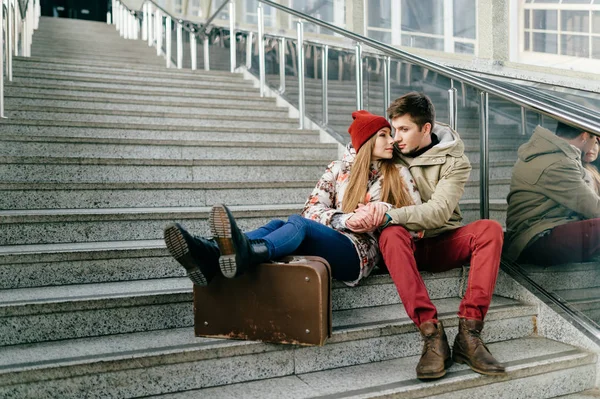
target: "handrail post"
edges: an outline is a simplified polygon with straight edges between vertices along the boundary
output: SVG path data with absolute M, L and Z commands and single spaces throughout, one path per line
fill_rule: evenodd
M 0 118 L 5 118 L 4 111 L 4 64 L 2 59 L 0 59 Z M 3 29 L 4 9 L 2 2 L 0 2 L 0 56 L 2 56 L 4 51 L 3 45 L 2 45 L 4 41 L 3 37 L 4 33 Z
M 147 35 L 148 45 L 150 48 L 153 44 L 154 28 L 154 24 L 152 23 L 153 19 L 153 7 L 151 3 L 147 3 L 147 8 L 148 18 L 146 23 L 147 25 Z
M 205 35 L 203 39 L 203 52 L 204 70 L 209 72 L 210 68 L 210 42 L 209 37 Z
M 457 90 L 454 86 L 454 80 L 451 80 L 451 87 L 448 91 L 448 103 L 449 121 L 449 125 L 455 132 L 457 129 L 458 105 Z
M 488 160 L 489 150 L 489 96 L 487 92 L 481 92 L 479 106 L 480 130 L 481 133 L 480 138 L 480 219 L 489 219 L 489 164 Z
M 161 12 L 158 8 L 155 13 L 156 19 L 156 44 L 157 56 L 160 56 L 162 52 L 162 14 Z
M 177 69 L 182 69 L 183 63 L 183 33 L 182 20 L 179 20 L 175 23 L 177 23 Z
M 246 36 L 246 67 L 249 71 L 250 70 L 252 66 L 252 50 L 253 34 L 252 32 L 248 32 Z
M 322 71 L 322 122 L 325 127 L 328 123 L 328 51 L 329 47 L 326 43 L 322 48 L 322 63 L 321 67 Z
M 148 13 L 148 3 L 144 3 L 143 5 L 142 12 L 143 17 L 142 18 L 142 40 L 147 42 L 148 38 L 148 31 L 147 27 Z
M 279 41 L 279 75 L 280 79 L 279 92 L 281 94 L 285 93 L 286 88 L 285 83 L 286 85 L 285 78 L 285 52 L 286 40 L 283 36 Z
M 299 20 L 297 23 L 297 47 L 298 69 L 299 98 L 299 129 L 304 129 L 305 107 L 305 101 L 304 68 L 305 59 L 304 54 L 303 31 L 303 21 Z
M 258 16 L 258 38 L 257 42 L 259 53 L 259 72 L 260 92 L 260 96 L 263 97 L 265 96 L 265 64 L 264 41 L 264 12 L 262 4 L 259 1 L 257 10 Z
M 235 26 L 235 13 L 236 9 L 234 0 L 230 0 L 229 6 L 230 28 L 230 72 L 234 72 L 236 68 L 237 64 L 236 56 L 237 46 Z
M 359 43 L 357 43 L 355 52 L 356 56 L 356 98 L 357 110 L 363 110 L 363 82 L 362 59 L 362 45 Z
M 527 134 L 527 120 L 526 109 L 523 107 L 521 107 L 521 135 L 524 136 Z
M 391 102 L 391 87 L 390 83 L 391 63 L 391 56 L 384 56 L 383 62 L 384 80 L 384 97 L 383 114 L 387 119 L 387 109 Z
M 197 41 L 196 37 L 195 32 L 191 32 L 189 33 L 190 37 L 190 41 L 191 59 L 191 69 L 196 71 L 197 67 Z
M 165 25 L 166 47 L 166 67 L 169 68 L 171 67 L 172 49 L 172 20 L 170 16 L 167 16 L 165 21 Z
M 14 8 L 8 3 L 7 12 L 8 12 L 7 17 L 7 39 L 6 37 L 7 45 L 7 70 L 8 80 L 11 81 L 13 80 L 13 64 L 12 66 L 13 60 L 12 61 L 13 53 L 13 42 L 14 38 L 13 31 L 13 18 Z

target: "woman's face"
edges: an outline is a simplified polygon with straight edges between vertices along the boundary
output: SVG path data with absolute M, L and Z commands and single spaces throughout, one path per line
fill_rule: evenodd
M 373 160 L 387 159 L 391 159 L 393 156 L 393 149 L 394 139 L 391 133 L 391 128 L 385 127 L 376 132 L 376 139 L 375 144 L 373 148 L 372 155 Z
M 593 146 L 589 151 L 585 153 L 583 160 L 583 161 L 587 163 L 594 162 L 598 157 L 599 152 L 600 148 L 600 144 L 596 138 L 595 136 L 591 136 L 594 141 L 594 145 Z

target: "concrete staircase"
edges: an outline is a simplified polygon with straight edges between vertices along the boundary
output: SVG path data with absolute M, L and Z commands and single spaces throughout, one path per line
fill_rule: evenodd
M 538 305 L 519 299 L 508 290 L 498 289 L 485 324 L 484 337 L 493 353 L 509 366 L 507 377 L 484 377 L 456 364 L 445 378 L 434 383 L 420 383 L 413 372 L 421 349 L 419 334 L 405 314 L 389 276 L 376 274 L 354 289 L 336 282 L 333 289 L 334 335 L 324 347 L 300 347 L 193 337 L 192 286 L 181 267 L 169 257 L 161 239 L 164 224 L 178 220 L 199 234 L 208 234 L 207 211 L 217 201 L 230 204 L 243 229 L 252 229 L 273 218 L 296 213 L 327 164 L 337 157 L 337 145 L 319 143 L 319 131 L 300 131 L 286 109 L 277 108 L 274 99 L 264 98 L 241 75 L 218 72 L 166 70 L 162 61 L 144 43 L 120 39 L 113 27 L 99 23 L 43 18 L 34 38 L 33 57 L 15 60 L 15 81 L 6 87 L 7 119 L 0 124 L 0 398 L 114 398 L 157 397 L 260 398 L 341 397 L 508 397 L 546 398 L 580 392 L 595 387 L 597 360 L 594 353 L 538 335 Z M 461 271 L 423 275 L 452 341 L 456 331 Z M 476 215 L 476 179 L 470 183 L 463 208 Z

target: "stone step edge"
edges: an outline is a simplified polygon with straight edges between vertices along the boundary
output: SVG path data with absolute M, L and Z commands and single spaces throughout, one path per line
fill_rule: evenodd
M 311 188 L 315 186 L 316 181 L 310 180 L 296 180 L 298 181 L 249 182 L 245 181 L 231 182 L 119 182 L 113 183 L 109 182 L 87 183 L 62 183 L 40 182 L 17 183 L 0 181 L 0 190 L 5 191 L 17 190 L 38 191 L 69 190 L 69 191 L 80 190 L 135 190 L 158 189 L 203 189 L 210 190 L 246 188 L 248 189 L 271 188 Z
M 269 351 L 279 351 L 301 349 L 297 346 L 267 344 L 255 341 L 242 341 L 215 339 L 199 339 L 199 343 L 162 347 L 155 347 L 151 349 L 98 354 L 64 359 L 57 359 L 0 367 L 0 385 L 39 381 L 39 371 L 44 371 L 43 375 L 52 379 L 61 378 L 56 375 L 61 371 L 70 377 L 78 375 L 94 374 L 109 371 L 124 370 L 139 367 L 139 362 L 143 361 L 146 367 L 152 366 L 152 363 L 165 364 L 164 356 L 169 356 L 168 362 L 181 362 L 184 358 L 189 361 L 208 360 L 216 358 L 226 352 L 230 357 L 247 355 Z M 394 320 L 372 321 L 368 327 L 363 324 L 356 327 L 350 326 L 340 329 L 334 329 L 333 335 L 325 345 L 365 339 L 416 333 L 416 328 L 408 316 Z M 491 306 L 486 320 L 490 323 L 508 318 L 535 316 L 537 310 L 535 306 L 518 304 L 497 307 Z M 447 328 L 457 327 L 458 322 L 455 311 L 439 314 L 439 318 Z M 86 338 L 62 340 L 58 344 L 70 346 L 75 342 L 85 346 Z M 110 340 L 111 336 L 91 337 L 94 340 Z M 120 336 L 129 336 L 135 339 L 136 335 L 149 333 L 127 333 Z M 83 370 L 82 365 L 94 366 L 91 371 Z M 178 330 L 187 331 L 193 335 L 193 328 L 184 328 Z M 56 341 L 41 344 L 57 345 Z M 25 344 L 31 347 L 38 344 Z M 435 304 L 441 300 L 434 300 Z M 55 369 L 54 373 L 48 372 Z
M 596 355 L 575 348 L 542 356 L 522 358 L 517 360 L 505 362 L 507 374 L 502 377 L 488 377 L 475 373 L 471 369 L 462 367 L 458 370 L 450 369 L 443 378 L 434 382 L 422 381 L 415 379 L 391 381 L 381 385 L 374 385 L 348 390 L 343 390 L 323 395 L 311 396 L 312 399 L 342 399 L 411 398 L 447 397 L 448 394 L 461 394 L 463 390 L 482 388 L 489 385 L 501 384 L 542 375 L 591 365 L 596 362 Z M 214 392 L 229 387 L 236 387 L 238 391 L 248 384 L 271 381 L 275 383 L 280 380 L 292 377 L 301 377 L 306 374 L 311 376 L 328 373 L 329 369 L 315 372 L 311 372 L 237 383 L 231 385 L 210 387 L 186 391 L 187 394 L 196 394 L 200 396 L 207 393 L 205 390 Z M 361 366 L 367 366 L 363 364 L 340 367 L 340 371 L 346 369 L 357 375 L 361 375 Z M 381 367 L 385 367 L 395 359 L 380 361 Z M 177 392 L 165 395 L 175 398 L 179 397 Z M 415 360 L 411 363 L 416 364 L 419 356 L 409 356 Z M 508 345 L 520 338 L 504 341 Z M 581 398 L 576 393 L 572 398 Z M 519 393 L 525 388 L 521 387 Z M 565 399 L 571 398 L 567 395 Z
M 140 76 L 140 71 L 136 69 L 122 68 L 115 67 L 93 66 L 89 65 L 84 67 L 80 65 L 70 64 L 58 65 L 54 67 L 48 67 L 54 64 L 32 63 L 22 70 L 26 71 L 39 71 L 41 72 L 51 70 L 51 71 L 74 72 L 87 72 L 95 70 L 100 73 L 103 71 L 110 72 L 124 76 Z M 215 79 L 244 78 L 242 73 L 217 74 L 213 75 L 204 71 L 206 73 L 194 73 L 196 71 L 172 68 L 159 71 L 157 70 L 142 70 L 149 77 L 179 77 L 202 78 Z M 17 70 L 19 70 L 18 63 Z
M 207 219 L 212 207 L 154 207 L 152 208 L 89 208 L 18 210 L 0 210 L 0 216 L 5 224 L 12 224 L 64 222 L 80 222 L 136 220 L 169 220 L 173 218 L 184 219 Z M 249 205 L 237 205 L 229 207 L 235 216 L 241 218 L 265 217 L 272 216 L 288 216 L 295 213 L 299 213 L 304 207 L 303 203 L 293 204 Z M 458 203 L 461 208 L 470 210 L 479 209 L 479 200 L 463 200 Z M 505 210 L 507 206 L 506 201 L 501 199 L 490 200 L 490 210 Z
M 275 161 L 257 160 L 228 160 L 224 161 L 191 159 L 165 160 L 134 158 L 89 158 L 67 157 L 39 157 L 17 156 L 0 156 L 0 164 L 67 164 L 88 165 L 92 164 L 97 165 L 138 165 L 153 166 L 157 165 L 172 166 L 211 166 L 224 164 L 236 166 L 257 166 L 261 165 L 284 166 L 294 166 L 298 165 L 309 166 L 321 166 L 325 167 L 332 160 L 299 160 L 287 161 L 279 160 Z M 489 163 L 493 167 L 512 167 L 515 161 L 497 161 Z M 471 163 L 473 169 L 479 168 L 479 163 Z
M 297 134 L 314 136 L 319 134 L 318 130 L 283 128 L 266 128 L 262 129 L 254 128 L 211 126 L 179 126 L 151 124 L 125 124 L 119 123 L 97 122 L 61 121 L 36 119 L 37 120 L 13 119 L 0 119 L 0 126 L 4 125 L 23 126 L 52 127 L 92 128 L 105 129 L 128 130 L 137 130 L 194 132 L 232 133 L 232 132 L 241 133 L 280 134 Z M 289 120 L 294 121 L 294 119 Z
M 184 82 L 186 81 L 168 82 L 134 81 L 126 81 L 122 80 L 112 81 L 108 81 L 102 78 L 89 78 L 72 76 L 50 75 L 46 75 L 37 77 L 21 76 L 15 73 L 14 77 L 18 79 L 30 79 L 47 80 L 60 83 L 61 81 L 91 83 L 124 86 L 124 88 L 131 86 L 137 86 L 152 87 L 166 89 L 194 89 L 199 91 L 204 90 L 217 90 L 226 92 L 229 91 L 236 93 L 242 92 L 247 93 L 258 93 L 257 89 L 252 86 L 250 82 L 246 81 L 238 82 L 231 82 L 231 85 L 222 86 L 222 82 L 215 82 L 215 85 L 210 82 Z M 238 87 L 238 83 L 242 83 L 245 87 Z M 154 93 L 154 91 L 150 90 L 145 93 Z M 80 85 L 77 87 L 86 87 Z M 18 82 L 21 80 L 15 80 Z M 42 87 L 46 87 L 44 84 Z M 99 88 L 103 88 L 101 85 Z
M 181 113 L 170 111 L 147 111 L 99 109 L 87 108 L 79 108 L 44 106 L 16 105 L 6 105 L 5 110 L 9 112 L 24 113 L 47 113 L 55 115 L 59 114 L 80 115 L 113 116 L 158 118 L 165 119 L 213 120 L 231 120 L 231 115 L 220 115 L 212 113 L 207 113 L 199 114 L 187 112 Z M 245 115 L 238 115 L 234 118 L 242 122 L 247 121 L 257 121 L 277 123 L 294 123 L 298 118 L 292 118 L 288 116 L 288 111 L 282 108 L 264 109 L 279 115 L 267 116 Z
M 57 165 L 92 165 L 159 166 L 178 166 L 182 167 L 199 166 L 221 166 L 225 165 L 230 166 L 322 166 L 323 170 L 331 160 L 329 158 L 321 160 L 276 160 L 272 161 L 266 160 L 212 160 L 190 159 L 154 159 L 132 158 L 128 159 L 118 158 L 87 158 L 65 157 L 38 157 L 0 156 L 0 164 L 39 164 L 48 165 L 52 164 Z
M 92 86 L 75 86 L 55 84 L 49 84 L 43 85 L 24 82 L 13 81 L 5 85 L 5 91 L 12 89 L 25 88 L 36 89 L 73 91 L 97 93 L 105 93 L 129 95 L 134 95 L 177 98 L 198 98 L 221 99 L 231 100 L 233 102 L 240 100 L 247 101 L 256 101 L 274 103 L 274 98 L 268 98 L 260 97 L 258 91 L 251 89 L 245 90 L 249 95 L 238 96 L 234 93 L 238 91 L 233 89 L 231 94 L 199 93 L 195 92 L 175 93 L 172 91 L 161 91 L 157 90 L 149 91 L 127 88 L 111 88 Z M 200 90 L 215 90 L 213 89 L 197 89 Z
M 45 79 L 49 78 L 59 80 L 71 80 L 71 78 L 84 79 L 84 81 L 97 82 L 106 82 L 113 78 L 118 82 L 127 81 L 133 77 L 139 78 L 130 81 L 143 83 L 146 81 L 140 78 L 155 79 L 148 82 L 156 83 L 167 83 L 171 82 L 178 83 L 232 83 L 241 84 L 246 86 L 252 83 L 244 79 L 242 74 L 231 73 L 231 76 L 217 75 L 204 75 L 177 73 L 170 73 L 168 70 L 162 73 L 147 71 L 141 74 L 137 71 L 120 68 L 116 68 L 88 67 L 88 69 L 74 68 L 62 68 L 38 68 L 16 69 L 13 73 L 13 77 L 28 78 L 41 78 Z M 109 77 L 96 78 L 95 75 L 106 75 Z
M 179 101 L 168 102 L 150 99 L 146 100 L 122 99 L 123 98 L 97 97 L 62 95 L 54 95 L 31 93 L 16 93 L 18 94 L 5 93 L 5 98 L 19 99 L 40 100 L 65 101 L 73 101 L 92 104 L 96 103 L 111 104 L 138 105 L 176 107 L 219 109 L 231 109 L 231 104 L 213 103 L 203 103 Z M 274 101 L 264 101 L 264 106 L 257 104 L 236 104 L 236 110 L 265 110 L 265 106 L 274 104 Z M 7 107 L 12 104 L 8 101 Z

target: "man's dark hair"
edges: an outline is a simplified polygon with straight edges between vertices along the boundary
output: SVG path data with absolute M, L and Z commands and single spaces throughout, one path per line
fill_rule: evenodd
M 394 100 L 387 110 L 389 120 L 409 114 L 414 123 L 421 129 L 427 123 L 431 123 L 431 129 L 433 130 L 435 115 L 435 108 L 429 97 L 423 93 L 417 92 L 411 92 Z
M 563 138 L 568 139 L 573 139 L 579 136 L 582 132 L 582 130 L 573 127 L 564 123 L 560 122 L 558 122 L 556 130 L 556 135 Z

